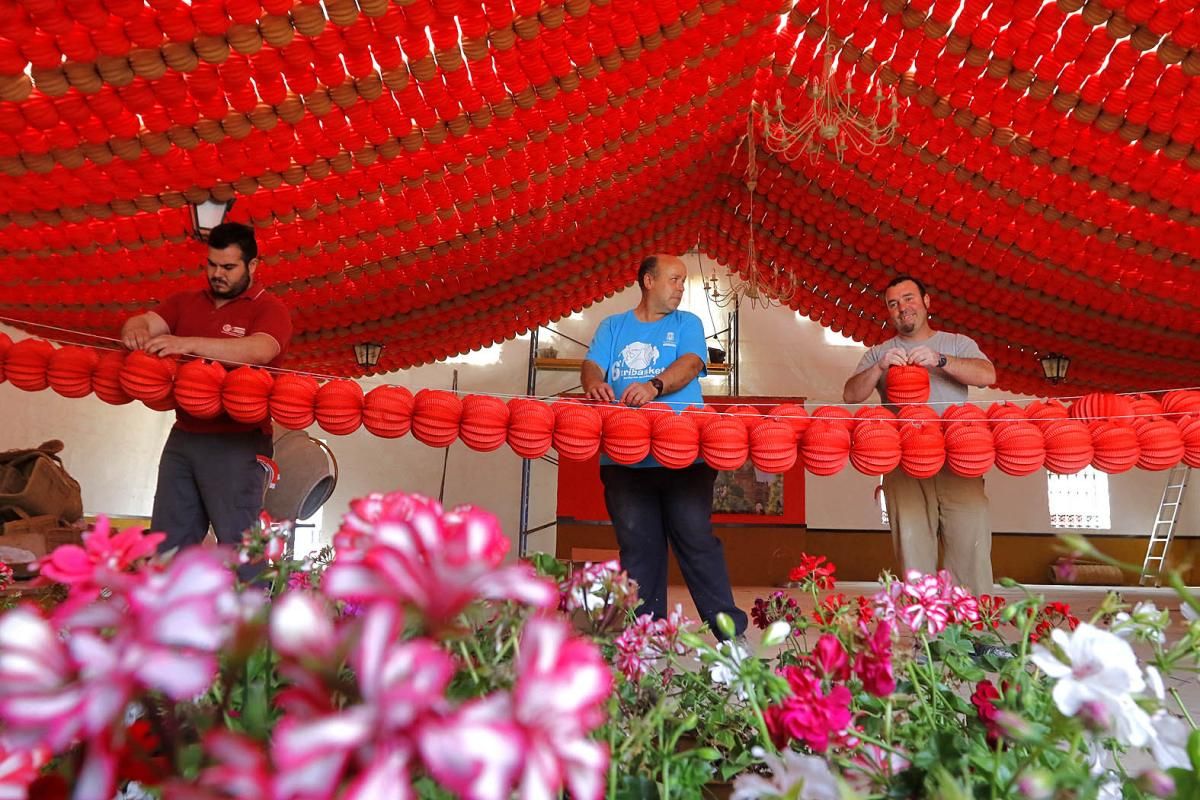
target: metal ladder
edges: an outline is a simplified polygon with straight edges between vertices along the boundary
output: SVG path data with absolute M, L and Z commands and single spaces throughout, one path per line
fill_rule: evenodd
M 1140 577 L 1140 586 L 1157 586 L 1169 546 L 1173 538 L 1191 468 L 1181 463 L 1170 469 L 1148 545 Z

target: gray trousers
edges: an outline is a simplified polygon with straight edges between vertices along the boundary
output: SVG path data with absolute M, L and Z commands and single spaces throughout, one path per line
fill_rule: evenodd
M 167 538 L 159 545 L 160 552 L 200 545 L 211 526 L 220 544 L 236 546 L 241 540 L 243 532 L 252 526 L 261 510 L 266 476 L 257 459 L 258 455 L 271 456 L 273 449 L 271 436 L 259 431 L 236 433 L 190 433 L 174 428 L 169 436 L 161 457 L 150 530 L 165 533 Z
M 917 479 L 898 469 L 884 476 L 883 486 L 896 554 L 903 572 L 914 569 L 927 575 L 937 571 L 939 539 L 943 549 L 945 567 L 960 583 L 976 594 L 994 592 L 991 559 L 991 530 L 983 478 L 966 478 L 956 475 L 947 466 L 931 478 Z

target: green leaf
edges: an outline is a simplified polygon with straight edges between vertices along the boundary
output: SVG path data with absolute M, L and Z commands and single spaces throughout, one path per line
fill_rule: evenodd
M 542 552 L 532 554 L 529 559 L 538 575 L 560 581 L 569 575 L 569 567 L 567 563 L 559 560 L 550 554 Z
M 245 732 L 252 737 L 265 740 L 270 734 L 270 711 L 268 695 L 265 679 L 258 679 L 250 682 L 246 689 L 241 717 L 242 722 Z

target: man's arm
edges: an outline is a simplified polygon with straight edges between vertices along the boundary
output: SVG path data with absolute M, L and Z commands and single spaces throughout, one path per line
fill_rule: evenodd
M 695 353 L 685 353 L 675 360 L 669 366 L 656 376 L 663 384 L 662 396 L 666 396 L 683 388 L 696 378 L 705 367 L 704 362 Z M 623 404 L 633 407 L 638 407 L 654 401 L 660 396 L 655 386 L 647 381 L 633 384 L 627 387 L 621 398 Z
M 183 337 L 166 334 L 154 337 L 143 348 L 149 353 L 160 356 L 179 355 L 190 355 L 230 364 L 244 364 L 265 365 L 275 358 L 281 350 L 280 343 L 268 333 L 257 333 L 241 338 Z
M 983 388 L 992 385 L 996 379 L 995 368 L 987 358 L 946 355 L 946 364 L 942 369 L 945 374 L 961 384 Z M 918 347 L 909 352 L 909 363 L 935 369 L 942 355 L 927 347 Z
M 891 348 L 884 352 L 876 362 L 856 373 L 848 379 L 844 386 L 843 393 L 843 402 L 851 404 L 862 403 L 868 399 L 877 386 L 887 369 L 895 365 L 902 365 L 906 363 L 906 354 L 901 348 Z
M 606 383 L 604 372 L 596 362 L 584 359 L 581 366 L 581 383 L 585 393 L 590 399 L 605 402 L 615 402 L 616 398 L 613 389 Z
M 130 318 L 123 324 L 120 335 L 123 344 L 130 350 L 142 350 L 153 338 L 170 333 L 169 326 L 163 318 L 152 310 Z

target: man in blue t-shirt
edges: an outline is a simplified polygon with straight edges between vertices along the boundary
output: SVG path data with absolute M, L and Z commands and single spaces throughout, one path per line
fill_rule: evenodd
M 606 505 L 616 533 L 622 567 L 638 584 L 644 612 L 660 618 L 667 615 L 668 543 L 674 551 L 699 615 L 719 637 L 715 616 L 723 611 L 732 618 L 739 637 L 747 625 L 747 617 L 734 603 L 721 541 L 712 533 L 711 516 L 715 471 L 701 460 L 684 469 L 666 469 L 651 457 L 631 466 L 618 465 L 602 455 L 600 469 Z M 703 405 L 699 377 L 705 373 L 706 344 L 701 321 L 693 314 L 678 310 L 688 277 L 685 264 L 675 256 L 659 255 L 646 257 L 637 271 L 641 297 L 637 308 L 602 320 L 581 369 L 581 384 L 590 399 L 636 407 L 657 401 L 671 405 L 678 412 L 690 405 Z

